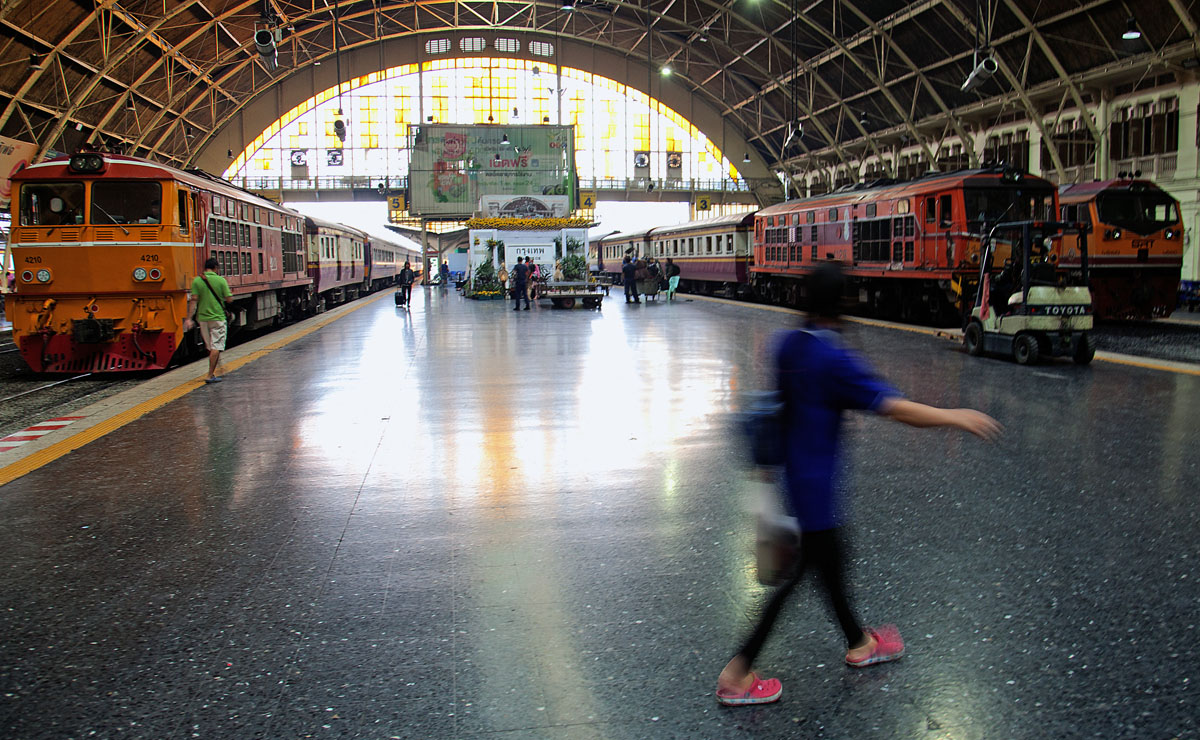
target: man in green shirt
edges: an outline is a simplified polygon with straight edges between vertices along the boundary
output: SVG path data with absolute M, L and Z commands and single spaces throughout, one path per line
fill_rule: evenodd
M 223 378 L 215 374 L 221 352 L 225 349 L 227 326 L 224 304 L 232 304 L 233 297 L 227 282 L 215 272 L 219 264 L 215 257 L 211 257 L 204 263 L 205 273 L 192 281 L 188 306 L 188 317 L 194 313 L 206 346 L 209 351 L 209 369 L 205 380 L 206 384 L 221 382 Z M 184 331 L 191 329 L 191 318 L 184 319 Z

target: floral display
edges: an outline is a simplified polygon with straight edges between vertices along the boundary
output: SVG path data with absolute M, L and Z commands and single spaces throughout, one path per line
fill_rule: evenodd
M 588 228 L 592 221 L 588 218 L 516 218 L 480 217 L 467 219 L 466 226 L 471 229 L 488 229 L 534 231 L 543 231 L 558 230 L 566 228 Z

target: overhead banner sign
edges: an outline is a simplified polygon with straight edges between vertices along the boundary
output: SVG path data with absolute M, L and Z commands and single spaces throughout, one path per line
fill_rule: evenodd
M 6 209 L 10 206 L 11 194 L 11 176 L 27 165 L 36 154 L 38 148 L 36 144 L 21 141 L 5 137 L 0 137 L 0 192 L 0 208 Z
M 465 126 L 430 124 L 413 129 L 410 174 L 410 213 L 426 216 L 470 217 L 484 196 L 566 196 L 568 204 L 575 202 L 574 143 L 573 126 L 540 125 L 516 126 L 492 125 Z

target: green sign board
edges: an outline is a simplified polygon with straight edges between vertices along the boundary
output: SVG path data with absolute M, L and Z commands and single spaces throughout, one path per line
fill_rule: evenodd
M 526 126 L 429 124 L 413 129 L 410 172 L 410 213 L 426 216 L 469 217 L 477 210 L 481 195 L 567 195 L 569 204 L 575 202 L 574 137 L 573 126 L 530 125 Z

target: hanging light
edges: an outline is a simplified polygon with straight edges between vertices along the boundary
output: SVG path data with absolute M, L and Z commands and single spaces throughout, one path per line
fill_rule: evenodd
M 502 136 L 501 145 L 502 145 L 506 146 L 511 144 L 511 143 L 506 133 Z
M 574 0 L 563 0 L 561 6 L 561 10 L 569 12 L 574 10 Z
M 750 154 L 749 156 L 748 152 L 744 154 L 743 163 L 751 163 Z
M 668 77 L 673 73 L 669 65 L 665 65 L 661 68 L 660 72 L 663 77 Z
M 1127 20 L 1126 29 L 1122 34 L 1122 39 L 1129 41 L 1139 40 L 1142 36 L 1141 32 L 1138 28 L 1136 18 L 1131 15 Z

